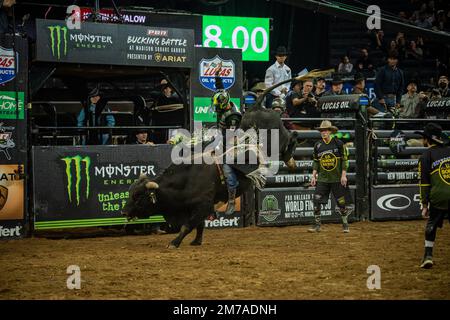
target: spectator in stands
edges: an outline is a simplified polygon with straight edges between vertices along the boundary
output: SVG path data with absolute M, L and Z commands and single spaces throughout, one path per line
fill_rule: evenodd
M 258 97 L 263 93 L 266 88 L 265 83 L 263 82 L 257 82 L 251 89 L 251 91 L 255 93 L 257 96 Z
M 396 107 L 399 108 L 401 99 L 403 93 L 404 81 L 403 71 L 397 67 L 398 61 L 398 53 L 394 51 L 389 53 L 387 61 L 388 61 L 387 65 L 381 68 L 377 74 L 375 81 L 375 92 L 378 99 L 374 105 L 379 111 L 385 112 Z
M 157 106 L 168 105 L 173 104 L 179 102 L 179 98 L 178 96 L 170 85 L 166 79 L 162 79 L 160 83 L 160 93 L 158 97 L 157 98 Z
M 346 93 L 344 92 L 343 91 L 343 84 L 344 82 L 340 76 L 335 74 L 332 79 L 331 85 L 331 89 L 325 92 L 323 96 L 338 95 L 342 95 Z
M 363 74 L 361 73 L 356 73 L 354 77 L 354 84 L 353 88 L 351 92 L 353 94 L 367 94 L 365 91 L 365 78 Z
M 387 48 L 386 41 L 384 37 L 384 31 L 382 30 L 377 30 L 373 32 L 371 38 L 371 45 L 372 49 L 379 50 L 385 53 L 387 52 Z
M 398 17 L 402 22 L 407 23 L 408 21 L 408 19 L 405 11 L 400 11 Z
M 417 92 L 417 84 L 415 80 L 410 80 L 407 86 L 407 93 L 402 96 L 400 104 L 399 117 L 402 118 L 412 118 L 417 119 L 421 113 L 419 109 L 419 95 Z
M 341 77 L 337 74 L 335 74 L 332 79 L 331 85 L 331 89 L 325 92 L 323 96 L 332 96 L 345 95 L 346 93 L 343 89 L 343 84 L 344 82 Z M 336 120 L 335 124 L 338 125 L 343 128 L 348 129 L 349 125 L 350 124 L 342 121 L 337 122 Z M 342 112 L 338 112 L 340 113 L 335 113 L 332 115 L 336 118 L 344 118 L 348 115 Z M 322 114 L 321 117 L 324 118 L 328 117 L 330 115 L 324 114 Z
M 313 83 L 312 79 L 308 79 L 303 82 L 302 90 L 296 96 L 292 101 L 292 108 L 287 110 L 288 114 L 292 117 L 303 118 L 309 118 L 320 117 L 320 114 L 317 108 L 317 101 L 314 96 L 312 92 L 313 88 Z M 310 122 L 306 122 L 303 124 L 296 123 L 293 125 L 297 131 L 298 130 L 311 129 L 315 124 Z
M 368 95 L 365 89 L 365 78 L 363 74 L 361 73 L 357 73 L 354 77 L 354 85 L 351 94 L 364 94 L 368 96 Z M 376 115 L 380 116 L 385 115 L 380 113 L 380 111 L 370 105 L 367 107 L 367 111 L 370 116 L 376 116 Z
M 449 70 L 450 71 L 447 65 L 442 62 L 438 59 L 436 59 L 436 71 L 438 75 L 443 75 L 448 74 Z
M 421 13 L 425 13 L 427 9 L 426 3 L 421 3 L 421 1 L 419 0 L 415 1 L 414 0 L 412 4 L 415 10 L 414 11 L 410 18 L 411 23 L 415 23 L 416 20 L 418 20 Z
M 136 131 L 135 136 L 136 138 L 135 142 L 136 144 L 149 145 L 155 145 L 153 142 L 148 140 L 148 133 L 147 129 L 140 129 Z
M 301 97 L 302 86 L 302 82 L 298 80 L 294 80 L 292 83 L 291 88 L 292 88 L 287 95 L 285 100 L 286 102 L 286 109 L 289 115 L 291 113 L 295 113 L 294 110 L 297 110 L 293 107 L 298 105 Z
M 267 88 L 271 87 L 273 85 L 292 78 L 291 70 L 285 63 L 286 60 L 289 54 L 285 47 L 281 46 L 275 51 L 276 62 L 272 65 L 266 70 L 265 79 L 265 84 Z M 285 84 L 272 90 L 266 97 L 266 106 L 271 106 L 273 99 L 277 97 L 280 97 L 284 99 L 289 90 L 289 85 Z
M 397 42 L 394 41 L 396 40 L 392 40 L 389 44 L 389 51 L 396 51 L 397 49 Z
M 316 98 L 317 99 L 319 98 L 325 93 L 326 89 L 326 82 L 325 78 L 321 77 L 320 77 L 316 79 L 316 82 L 313 94 Z
M 409 59 L 422 60 L 423 56 L 423 51 L 419 46 L 418 48 L 415 41 L 410 41 L 410 45 L 405 54 L 407 59 Z
M 432 23 L 431 23 L 429 18 L 426 13 L 427 12 L 420 12 L 419 15 L 418 19 L 413 23 L 418 27 L 426 29 L 431 29 L 432 27 Z
M 251 89 L 251 91 L 255 93 L 257 98 L 262 95 L 262 94 L 266 88 L 265 83 L 263 82 L 257 82 Z M 266 98 L 265 97 L 262 103 L 262 106 L 265 106 L 265 102 Z
M 361 55 L 359 59 L 357 60 L 356 65 L 356 72 L 361 72 L 365 74 L 373 73 L 374 69 L 374 67 L 373 63 L 369 57 L 369 54 L 367 48 L 363 48 L 362 50 L 361 48 Z
M 438 87 L 437 89 L 442 97 L 450 97 L 449 80 L 448 76 L 444 75 L 443 75 L 439 77 L 438 83 Z
M 151 124 L 157 126 L 178 126 L 183 125 L 185 116 L 184 109 L 176 106 L 171 106 L 169 105 L 178 105 L 182 103 L 181 99 L 166 79 L 162 79 L 157 87 L 156 85 L 157 92 L 154 93 L 154 98 L 156 102 L 156 107 L 161 108 L 159 112 L 158 109 L 152 112 Z M 153 133 L 153 139 L 156 144 L 164 144 L 168 139 L 169 129 L 159 129 Z M 163 108 L 160 106 L 170 106 Z
M 88 102 L 89 104 L 87 108 L 83 107 L 80 111 L 77 117 L 77 127 L 90 126 L 90 127 L 97 126 L 102 126 L 115 127 L 115 120 L 114 116 L 110 114 L 105 116 L 98 114 L 99 110 L 98 106 L 101 99 L 101 94 L 98 87 L 96 87 L 90 91 L 88 95 Z M 105 133 L 98 135 L 98 140 L 97 142 L 94 136 L 96 135 L 91 135 L 88 144 L 94 144 L 99 143 L 105 145 L 110 143 L 110 134 Z M 111 112 L 111 110 L 107 107 L 103 108 L 103 112 Z M 82 139 L 82 145 L 86 144 L 86 139 L 84 136 Z M 86 108 L 88 112 L 88 115 L 86 115 Z
M 398 32 L 396 38 L 395 42 L 396 44 L 396 48 L 392 48 L 387 52 L 392 51 L 397 51 L 400 59 L 404 59 L 406 55 L 406 49 L 407 51 L 406 44 L 406 40 L 403 32 Z
M 353 64 L 350 61 L 348 57 L 349 56 L 344 56 L 341 60 L 341 62 L 338 67 L 338 73 L 347 74 L 353 73 L 352 72 L 353 68 Z
M 395 50 L 397 50 L 397 42 L 394 40 L 393 39 L 390 43 L 389 49 L 390 51 Z
M 436 31 L 448 31 L 450 28 L 450 16 L 445 14 L 447 13 L 443 10 L 439 10 L 436 15 L 436 19 L 434 23 L 433 28 Z

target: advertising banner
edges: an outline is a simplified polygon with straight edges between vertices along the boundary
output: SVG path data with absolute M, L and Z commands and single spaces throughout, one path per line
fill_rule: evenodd
M 430 100 L 426 105 L 426 110 L 427 112 L 434 111 L 444 111 L 449 112 L 450 110 L 450 98 L 446 97 L 442 98 L 439 98 Z
M 150 27 L 132 25 L 110 24 L 83 22 L 80 29 L 68 29 L 65 21 L 57 20 L 45 20 L 37 19 L 37 40 L 36 44 L 38 61 L 98 64 L 100 64 L 158 67 L 189 68 L 193 66 L 194 31 L 189 29 Z
M 149 146 L 145 145 L 118 145 L 115 146 L 35 146 L 32 151 L 34 168 L 39 168 L 33 172 L 33 184 L 35 223 L 35 230 L 115 225 L 126 224 L 126 219 L 121 215 L 121 211 L 129 197 L 129 187 L 143 173 L 155 180 L 171 163 L 171 157 L 172 146 L 168 145 Z M 205 227 L 212 228 L 243 227 L 240 198 L 236 198 L 236 213 L 228 217 L 224 215 L 226 204 L 217 209 L 217 215 L 211 215 L 205 222 Z M 141 219 L 131 223 L 165 222 L 162 216 L 153 216 L 146 219 Z
M 350 112 L 359 110 L 359 106 L 360 96 L 358 95 L 344 95 L 340 96 L 338 95 L 336 96 L 324 96 L 318 99 L 319 104 L 319 108 L 321 112 L 333 113 L 334 112 Z
M 0 164 L 15 164 L 19 163 L 24 164 L 26 157 L 26 124 L 24 121 L 8 120 L 0 120 Z
M 420 200 L 419 187 L 416 185 L 400 185 L 395 187 L 385 186 L 371 187 L 371 220 L 398 220 L 421 219 Z
M 0 239 L 4 239 L 19 238 L 25 235 L 24 232 L 24 224 L 25 202 L 24 198 L 25 192 L 25 183 L 23 179 L 20 179 L 18 172 L 19 164 L 7 165 L 2 164 L 0 167 Z
M 5 119 L 17 119 L 24 120 L 25 96 L 24 92 L 19 91 L 16 98 L 16 92 L 12 91 L 0 91 L 0 120 Z
M 265 189 L 257 193 L 258 212 L 257 221 L 257 226 L 274 226 L 287 225 L 308 224 L 314 221 L 314 213 L 313 199 L 314 189 L 307 189 L 295 187 L 296 188 L 275 188 Z M 323 222 L 340 222 L 341 220 L 339 212 L 336 212 L 336 204 L 334 198 L 330 197 L 327 204 L 322 207 L 321 215 Z M 354 200 L 355 192 L 351 188 L 350 192 Z M 349 218 L 351 222 L 353 218 L 352 214 Z
M 172 147 L 168 145 L 149 146 L 145 145 L 118 145 L 116 146 L 63 146 L 33 147 L 33 161 L 34 167 L 39 169 L 33 171 L 33 189 L 34 199 L 35 229 L 43 229 L 77 227 L 123 224 L 127 221 L 120 214 L 129 196 L 128 189 L 141 173 L 147 174 L 151 179 L 156 178 L 171 164 L 170 157 Z M 164 221 L 161 216 L 154 216 L 137 223 Z
M 225 209 L 225 205 L 222 211 L 221 209 L 218 214 L 209 216 L 207 220 L 205 220 L 205 228 L 215 229 L 232 228 L 240 228 L 244 227 L 244 219 L 241 210 L 236 210 L 233 214 L 229 215 L 224 214 Z
M 216 124 L 216 115 L 211 104 L 211 98 L 216 90 L 215 81 L 215 73 L 220 63 L 222 67 L 220 75 L 226 89 L 230 94 L 232 102 L 240 108 L 242 97 L 243 76 L 242 61 L 242 53 L 240 49 L 221 49 L 196 47 L 195 52 L 194 67 L 191 71 L 191 92 L 192 118 L 195 123 L 201 124 L 205 127 L 210 127 Z
M 172 28 L 189 29 L 193 29 L 195 34 L 195 45 L 202 45 L 202 16 L 198 14 L 178 14 L 174 12 L 167 13 L 161 12 L 152 13 L 146 10 L 130 9 L 121 8 L 120 12 L 122 17 L 122 22 L 112 9 L 106 8 L 101 8 L 99 11 L 99 19 L 104 22 L 114 23 L 131 24 L 150 26 L 155 26 L 164 28 L 168 27 Z M 81 8 L 81 20 L 85 21 L 92 18 L 93 12 L 92 8 L 83 7 L 85 8 Z
M 26 183 L 25 178 L 27 158 L 27 146 L 26 99 L 28 76 L 28 53 L 27 40 L 17 36 L 14 40 L 10 35 L 0 35 L 0 239 L 7 239 L 20 238 L 26 236 Z

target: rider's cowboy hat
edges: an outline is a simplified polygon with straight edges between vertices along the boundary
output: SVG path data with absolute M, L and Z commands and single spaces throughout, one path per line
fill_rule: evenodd
M 327 120 L 325 120 L 321 122 L 320 127 L 316 127 L 315 129 L 320 131 L 329 130 L 333 133 L 336 133 L 338 130 L 338 128 L 334 126 L 333 126 L 331 122 Z
M 426 138 L 439 144 L 445 145 L 449 143 L 450 141 L 449 137 L 444 133 L 442 132 L 442 128 L 439 124 L 433 123 L 428 123 L 425 127 L 423 132 L 417 131 L 413 133 L 418 134 Z

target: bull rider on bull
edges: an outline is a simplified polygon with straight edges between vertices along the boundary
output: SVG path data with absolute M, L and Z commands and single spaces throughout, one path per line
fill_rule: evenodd
M 239 128 L 242 116 L 238 108 L 231 100 L 229 92 L 224 89 L 223 82 L 220 76 L 220 74 L 222 67 L 221 62 L 217 67 L 215 74 L 215 79 L 216 91 L 212 98 L 212 105 L 217 115 L 217 123 L 218 127 L 222 132 L 222 136 L 226 138 L 226 130 L 235 130 Z M 234 169 L 229 164 L 224 163 L 222 168 L 226 180 L 228 192 L 228 200 L 225 215 L 230 215 L 234 213 L 235 209 L 235 203 L 236 193 L 239 183 Z

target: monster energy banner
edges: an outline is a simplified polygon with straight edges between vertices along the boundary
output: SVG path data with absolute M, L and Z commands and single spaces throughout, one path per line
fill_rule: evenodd
M 265 189 L 257 193 L 258 212 L 257 225 L 262 226 L 268 226 L 291 225 L 312 223 L 314 220 L 314 213 L 313 199 L 314 189 L 292 188 L 272 188 L 270 189 Z M 341 220 L 339 212 L 336 212 L 336 204 L 334 199 L 329 199 L 328 203 L 322 206 L 321 216 L 323 222 L 340 222 Z M 349 217 L 349 221 L 354 220 L 354 212 Z M 351 190 L 352 196 L 354 200 L 354 190 Z
M 371 220 L 398 220 L 421 219 L 420 200 L 419 187 L 416 185 L 400 185 L 392 187 L 381 186 L 377 187 L 373 186 L 371 189 Z
M 359 107 L 360 95 L 356 94 L 349 95 L 345 95 L 325 96 L 321 97 L 318 101 L 321 112 L 332 113 L 351 112 L 358 111 Z
M 35 229 L 43 229 L 79 227 L 124 224 L 127 220 L 121 216 L 121 211 L 129 196 L 128 189 L 141 173 L 148 175 L 151 179 L 155 178 L 163 172 L 170 164 L 171 146 L 167 145 L 152 146 L 144 145 L 120 145 L 118 146 L 66 146 L 34 147 L 32 152 L 34 168 L 33 173 L 33 184 L 35 223 Z M 159 216 L 153 216 L 148 219 L 136 221 L 138 223 L 165 221 Z
M 193 60 L 194 34 L 193 30 L 187 29 L 164 28 L 129 25 L 109 24 L 82 22 L 81 29 L 69 29 L 65 21 L 53 20 L 43 20 L 37 19 L 37 45 L 37 61 L 101 64 L 158 67 L 181 67 L 188 68 L 192 67 Z

